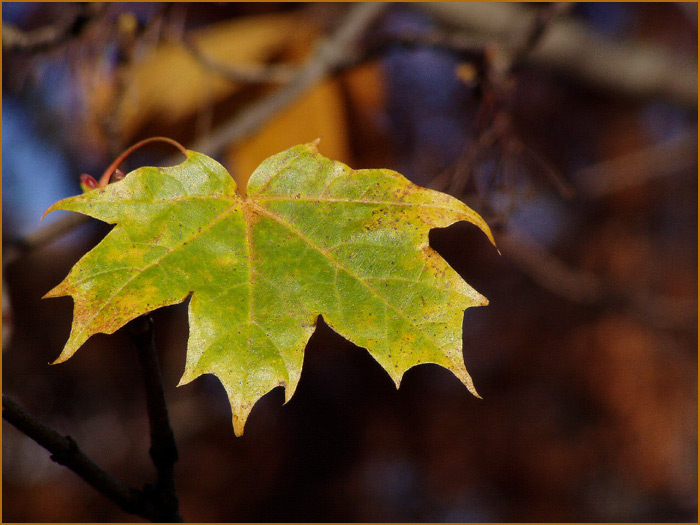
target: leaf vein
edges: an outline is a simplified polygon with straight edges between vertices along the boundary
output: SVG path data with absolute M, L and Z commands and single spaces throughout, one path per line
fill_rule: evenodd
M 259 194 L 265 191 L 270 184 L 274 180 L 291 166 L 294 162 L 296 160 L 301 156 L 302 152 L 303 151 L 299 151 L 282 167 L 277 170 L 277 172 L 270 176 L 266 182 L 261 187 L 256 190 L 255 194 Z
M 251 203 L 259 212 L 273 220 L 289 230 L 314 249 L 324 256 L 336 266 L 336 268 L 341 269 L 370 291 L 375 296 L 380 299 L 383 303 L 405 320 L 413 326 L 413 320 L 408 317 L 402 312 L 391 304 L 375 289 L 368 284 L 360 277 L 333 257 L 331 253 L 316 244 L 295 228 L 267 210 Z M 429 341 L 423 334 L 419 333 L 421 337 Z M 435 348 L 438 345 L 434 344 Z
M 119 294 L 123 290 L 139 275 L 141 275 L 150 268 L 159 264 L 172 253 L 183 246 L 187 243 L 199 237 L 212 228 L 222 220 L 228 217 L 231 210 L 238 204 L 234 202 L 234 204 L 200 230 L 193 235 L 182 241 L 171 249 L 161 257 L 155 260 L 146 266 L 116 289 L 114 293 L 110 295 L 94 313 L 88 321 L 83 323 L 83 327 L 79 334 L 83 334 L 92 323 L 111 302 L 113 298 Z
M 271 196 L 259 197 L 255 199 L 255 203 L 261 203 L 265 201 L 279 201 L 300 202 L 323 203 L 333 203 L 356 204 L 404 207 L 411 207 L 446 210 L 453 212 L 457 211 L 464 213 L 462 210 L 457 210 L 453 207 L 445 206 L 439 206 L 432 204 L 405 202 L 365 200 L 358 200 L 362 198 L 362 195 L 354 199 L 323 198 L 317 197 L 302 197 L 298 198 L 285 196 Z

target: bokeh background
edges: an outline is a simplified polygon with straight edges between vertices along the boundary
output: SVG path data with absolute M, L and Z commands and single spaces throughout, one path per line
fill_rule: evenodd
M 190 521 L 579 521 L 697 521 L 697 203 L 697 4 L 691 3 L 491 4 L 390 4 L 366 20 L 358 38 L 336 51 L 337 64 L 251 128 L 241 127 L 241 116 L 286 92 L 358 6 L 335 3 L 127 3 L 101 4 L 3 3 L 2 187 L 3 251 L 3 392 L 42 421 L 70 436 L 101 466 L 135 487 L 154 480 L 143 391 L 135 348 L 125 331 L 93 337 L 68 363 L 50 367 L 68 336 L 72 311 L 70 298 L 40 300 L 110 228 L 92 220 L 36 248 L 26 248 L 44 210 L 54 201 L 79 192 L 79 173 L 100 174 L 122 149 L 145 137 L 162 134 L 214 155 L 241 181 L 268 155 L 321 136 L 320 152 L 355 167 L 395 168 L 416 183 L 446 191 L 472 205 L 492 225 L 502 256 L 468 223 L 431 233 L 431 243 L 469 283 L 490 299 L 490 306 L 465 311 L 463 355 L 483 399 L 473 398 L 453 375 L 433 364 L 407 371 L 399 389 L 366 351 L 351 344 L 320 322 L 308 345 L 299 388 L 286 406 L 278 387 L 255 405 L 242 438 L 234 437 L 225 392 L 215 377 L 205 377 L 176 389 L 184 364 L 187 333 L 186 304 L 153 312 L 166 393 L 180 455 L 176 475 L 183 517 Z M 3 522 L 137 521 L 49 458 L 50 454 L 3 421 Z M 133 154 L 125 168 L 170 162 L 174 151 L 157 144 Z M 57 212 L 44 219 L 43 226 L 67 219 Z

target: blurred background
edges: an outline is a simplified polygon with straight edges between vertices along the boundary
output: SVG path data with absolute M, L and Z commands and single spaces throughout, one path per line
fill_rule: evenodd
M 398 390 L 373 358 L 320 323 L 309 343 L 299 388 L 286 406 L 280 387 L 256 403 L 242 438 L 234 437 L 226 394 L 211 375 L 176 389 L 184 368 L 187 328 L 185 303 L 153 312 L 167 400 L 181 459 L 175 468 L 182 514 L 187 521 L 663 522 L 697 522 L 697 237 L 697 3 L 429 4 L 270 3 L 3 3 L 2 59 L 3 393 L 60 433 L 71 435 L 91 458 L 120 479 L 138 488 L 156 478 L 149 456 L 148 424 L 136 350 L 125 331 L 93 337 L 69 362 L 49 367 L 67 341 L 73 312 L 70 298 L 40 300 L 110 228 L 94 220 L 76 224 L 68 213 L 39 218 L 53 201 L 78 193 L 80 172 L 98 176 L 121 151 L 142 138 L 162 134 L 219 159 L 241 183 L 266 156 L 321 136 L 320 153 L 358 168 L 393 168 L 418 184 L 445 191 L 467 202 L 491 224 L 502 256 L 469 224 L 431 231 L 431 244 L 491 305 L 465 311 L 464 360 L 484 400 L 475 399 L 451 373 L 433 364 L 408 370 Z M 3 421 L 3 522 L 139 521 L 97 493 L 73 473 L 49 460 L 49 453 Z M 156 143 L 129 157 L 124 169 L 177 162 L 173 149 Z

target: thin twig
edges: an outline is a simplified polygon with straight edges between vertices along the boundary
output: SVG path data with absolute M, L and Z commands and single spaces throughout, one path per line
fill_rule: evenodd
M 503 254 L 513 262 L 538 285 L 554 294 L 574 302 L 584 304 L 603 304 L 624 306 L 644 321 L 663 329 L 683 327 L 693 324 L 697 318 L 697 300 L 692 298 L 682 298 L 653 293 L 648 291 L 635 291 L 625 290 L 606 282 L 595 274 L 571 267 L 550 253 L 543 247 L 521 235 L 509 232 L 497 235 L 497 243 Z
M 146 493 L 130 486 L 115 478 L 95 464 L 91 459 L 82 452 L 74 440 L 69 436 L 64 436 L 37 420 L 3 394 L 2 398 L 3 408 L 3 418 L 52 454 L 51 459 L 57 463 L 65 466 L 74 472 L 96 490 L 115 503 L 126 512 L 137 515 L 153 521 L 170 521 L 170 516 L 164 513 Z
M 505 129 L 504 125 L 510 129 L 510 119 L 502 111 L 497 116 L 488 127 L 478 131 L 476 135 L 467 146 L 460 160 L 462 167 L 462 176 L 452 176 L 449 185 L 448 192 L 454 195 L 462 195 L 465 191 L 468 182 L 477 164 L 477 160 L 483 152 L 494 145 L 504 134 Z M 440 175 L 434 183 L 436 185 L 445 183 L 445 177 Z
M 539 10 L 537 14 L 532 18 L 529 25 L 522 36 L 511 44 L 510 49 L 509 72 L 516 65 L 532 53 L 541 41 L 547 30 L 556 19 L 569 11 L 574 7 L 575 3 L 571 2 L 555 2 Z
M 351 5 L 345 18 L 333 35 L 321 43 L 308 61 L 303 65 L 289 82 L 263 99 L 253 104 L 207 136 L 197 141 L 190 149 L 210 155 L 216 155 L 225 147 L 239 141 L 253 133 L 280 111 L 320 82 L 330 73 L 345 63 L 356 59 L 356 48 L 357 42 L 367 29 L 389 5 L 382 3 L 361 3 Z
M 150 455 L 157 470 L 157 479 L 153 495 L 159 502 L 162 509 L 166 512 L 171 512 L 171 517 L 165 521 L 182 521 L 178 508 L 178 498 L 175 484 L 174 471 L 174 464 L 179 459 L 174 435 L 169 418 L 158 357 L 153 336 L 153 323 L 150 315 L 144 315 L 135 319 L 128 324 L 128 331 L 137 349 L 145 386 L 146 398 L 151 440 Z
M 177 42 L 181 44 L 200 65 L 235 83 L 257 83 L 264 84 L 269 83 L 284 84 L 290 81 L 294 76 L 297 71 L 295 67 L 283 64 L 279 65 L 239 65 L 234 67 L 229 65 L 223 64 L 209 57 L 201 51 L 197 44 L 191 37 L 186 36 Z
M 576 194 L 574 188 L 568 181 L 564 179 L 560 171 L 554 167 L 551 161 L 543 156 L 532 148 L 528 146 L 517 137 L 513 137 L 511 140 L 516 148 L 518 148 L 532 160 L 536 165 L 542 169 L 550 182 L 556 189 L 560 196 L 566 199 L 573 199 Z
M 4 50 L 11 51 L 38 51 L 48 49 L 63 42 L 68 37 L 70 24 L 52 25 L 43 27 L 27 32 L 22 31 L 17 27 L 9 23 L 2 23 L 2 41 Z
M 575 174 L 574 179 L 578 181 L 578 191 L 586 198 L 600 198 L 615 192 L 643 184 L 651 179 L 680 172 L 697 166 L 698 144 L 697 131 L 693 130 L 678 135 L 666 141 L 652 145 L 647 148 L 590 166 L 579 171 Z
M 497 243 L 503 254 L 515 263 L 538 285 L 547 290 L 576 303 L 591 304 L 601 301 L 604 294 L 604 286 L 598 277 L 591 273 L 573 269 L 551 254 L 541 246 L 521 235 L 505 232 L 497 236 Z
M 568 185 L 549 164 L 527 146 L 516 136 L 512 122 L 512 110 L 515 87 L 513 76 L 513 68 L 535 50 L 553 21 L 570 7 L 565 4 L 555 3 L 540 10 L 536 16 L 532 18 L 522 33 L 503 45 L 492 44 L 484 47 L 481 59 L 484 72 L 481 82 L 484 95 L 477 115 L 475 136 L 467 147 L 460 162 L 461 169 L 453 176 L 449 186 L 450 193 L 457 195 L 463 194 L 469 180 L 473 175 L 480 159 L 488 149 L 497 144 L 500 148 L 504 157 L 514 151 L 527 152 L 533 160 L 545 167 L 545 173 L 564 197 L 570 198 L 572 191 Z M 434 184 L 445 184 L 445 172 Z

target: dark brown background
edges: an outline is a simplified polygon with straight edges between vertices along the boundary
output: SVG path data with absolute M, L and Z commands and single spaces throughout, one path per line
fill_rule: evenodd
M 326 133 L 320 149 L 356 167 L 393 167 L 423 186 L 463 180 L 459 193 L 493 225 L 501 256 L 473 226 L 462 224 L 431 233 L 431 243 L 469 283 L 490 299 L 490 306 L 465 311 L 464 359 L 484 400 L 474 399 L 453 375 L 433 364 L 410 369 L 398 390 L 369 354 L 335 334 L 322 321 L 308 344 L 301 381 L 293 399 L 284 406 L 281 388 L 266 394 L 253 409 L 242 438 L 234 438 L 224 389 L 212 376 L 175 388 L 184 367 L 187 326 L 184 304 L 153 312 L 170 414 L 180 453 L 176 474 L 183 517 L 197 521 L 697 521 L 697 103 L 658 92 L 633 92 L 634 80 L 615 90 L 532 58 L 538 46 L 526 51 L 507 78 L 499 78 L 480 50 L 491 41 L 477 30 L 455 29 L 477 42 L 476 50 L 465 54 L 419 45 L 378 45 L 392 37 L 454 31 L 428 7 L 396 4 L 368 31 L 364 44 L 376 51 L 334 76 L 332 91 L 313 100 L 314 115 L 262 142 L 290 146 Z M 273 4 L 116 4 L 89 16 L 70 4 L 3 5 L 3 22 L 28 30 L 86 15 L 87 22 L 44 50 L 3 49 L 3 246 L 34 228 L 49 202 L 78 191 L 77 179 L 82 170 L 97 174 L 126 146 L 153 133 L 171 136 L 189 145 L 274 88 L 252 84 L 195 108 L 173 123 L 157 112 L 128 132 L 121 128 L 116 107 L 129 65 L 145 60 L 169 34 L 179 35 L 226 20 L 263 14 L 301 17 L 317 29 L 300 33 L 265 61 L 302 63 L 312 43 L 334 29 L 348 5 Z M 3 391 L 44 422 L 69 435 L 100 465 L 135 487 L 153 480 L 143 393 L 135 350 L 123 329 L 111 336 L 94 336 L 68 363 L 49 367 L 70 333 L 71 299 L 39 300 L 109 228 L 92 222 L 62 241 L 24 256 L 5 268 L 4 287 L 13 312 L 4 311 Z M 47 452 L 3 422 L 3 521 L 134 521 L 72 473 L 50 461 Z M 625 4 L 574 5 L 551 24 L 574 21 L 593 39 L 617 48 L 645 46 L 697 67 L 697 10 L 695 4 Z M 155 146 L 130 159 L 128 168 L 164 161 L 170 150 Z M 36 173 L 31 152 L 51 148 L 63 161 Z M 595 196 L 586 188 L 626 176 L 632 181 L 627 187 Z M 261 153 L 225 151 L 217 158 L 230 166 Z M 130 11 L 139 22 L 133 33 L 114 29 Z M 679 65 L 660 85 L 683 83 L 685 71 Z M 554 179 L 566 181 L 575 192 L 569 198 L 559 192 Z M 481 73 L 472 83 L 458 79 L 454 71 Z M 595 62 L 584 47 L 570 60 Z M 97 87 L 85 78 L 103 67 Z M 99 89 L 107 89 L 107 103 L 98 104 Z M 516 6 L 527 11 L 548 9 L 542 6 Z

